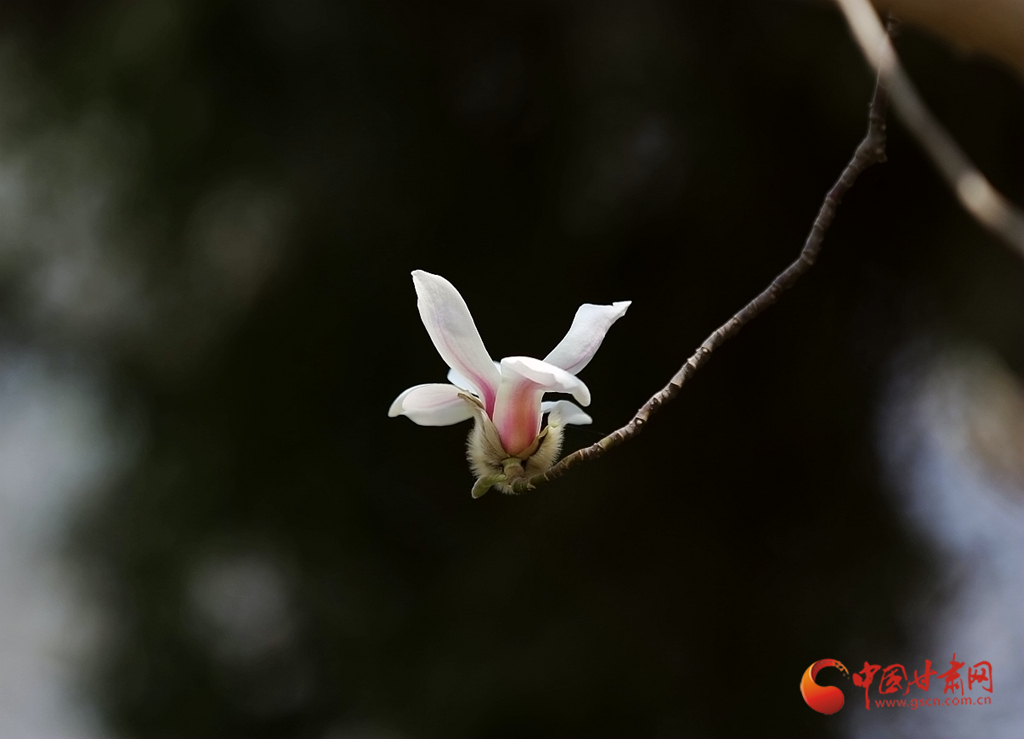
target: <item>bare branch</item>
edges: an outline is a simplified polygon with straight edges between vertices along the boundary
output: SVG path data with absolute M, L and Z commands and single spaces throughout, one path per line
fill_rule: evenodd
M 677 395 L 683 385 L 710 357 L 716 348 L 739 332 L 741 328 L 769 307 L 813 265 L 820 251 L 825 234 L 833 220 L 841 200 L 860 174 L 873 164 L 885 162 L 885 117 L 888 99 L 882 76 L 878 78 L 870 106 L 868 130 L 851 160 L 826 196 L 798 258 L 772 281 L 769 286 L 723 325 L 710 335 L 672 378 L 668 384 L 646 402 L 628 423 L 592 445 L 572 453 L 543 473 L 508 482 L 515 492 L 524 492 L 543 482 L 555 479 L 580 462 L 602 456 L 606 451 L 638 435 L 654 413 Z
M 932 115 L 903 68 L 873 7 L 867 0 L 836 0 L 863 54 L 885 83 L 896 111 L 954 191 L 964 208 L 980 223 L 1018 253 L 1024 253 L 1024 216 L 999 193 L 973 164 L 952 137 Z

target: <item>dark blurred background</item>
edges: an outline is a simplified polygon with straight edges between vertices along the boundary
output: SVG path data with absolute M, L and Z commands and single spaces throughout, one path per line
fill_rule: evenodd
M 582 377 L 592 390 L 594 426 L 570 429 L 567 449 L 589 444 L 625 422 L 700 343 L 796 257 L 823 197 L 863 135 L 873 80 L 838 15 L 828 4 L 793 2 L 429 2 L 20 1 L 0 8 L 0 735 L 9 736 L 1019 736 L 1024 733 L 1022 445 L 1022 260 L 970 221 L 900 124 L 890 125 L 889 163 L 867 171 L 844 202 L 816 267 L 775 307 L 721 349 L 638 439 L 526 495 L 471 498 L 462 427 L 422 428 L 385 412 L 406 386 L 443 379 L 446 370 L 417 317 L 411 269 L 441 273 L 462 291 L 493 356 L 547 354 L 583 302 L 634 301 Z M 1021 202 L 1024 108 L 1020 79 L 1009 70 L 906 27 L 898 49 L 935 112 L 999 189 Z M 862 693 L 836 673 L 820 677 L 845 689 L 846 708 L 830 718 L 809 710 L 796 687 L 815 659 L 945 670 L 953 653 L 968 664 L 993 663 L 993 705 L 974 709 L 864 710 Z

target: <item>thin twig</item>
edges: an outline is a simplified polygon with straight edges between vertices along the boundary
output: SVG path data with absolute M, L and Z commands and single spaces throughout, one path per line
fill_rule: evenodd
M 664 388 L 650 398 L 627 424 L 590 446 L 572 453 L 543 473 L 514 481 L 511 486 L 515 492 L 525 492 L 540 483 L 558 478 L 575 464 L 602 456 L 608 450 L 638 435 L 654 413 L 677 395 L 683 385 L 710 357 L 716 348 L 739 332 L 741 328 L 773 304 L 782 292 L 791 287 L 814 263 L 820 251 L 825 234 L 833 220 L 840 201 L 861 173 L 873 164 L 885 162 L 885 120 L 888 98 L 881 75 L 877 80 L 870 106 L 867 133 L 857 148 L 853 157 L 825 198 L 798 258 L 761 293 L 707 338 Z
M 872 5 L 866 0 L 836 0 L 864 56 L 886 84 L 894 109 L 931 159 L 967 211 L 980 223 L 1018 253 L 1024 252 L 1024 216 L 992 186 L 928 109 L 902 66 Z

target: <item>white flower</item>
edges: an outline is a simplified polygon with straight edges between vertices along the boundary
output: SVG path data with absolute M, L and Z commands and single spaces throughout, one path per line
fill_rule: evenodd
M 627 312 L 629 301 L 603 305 L 584 304 L 579 308 L 567 335 L 543 360 L 521 356 L 508 357 L 494 363 L 485 347 L 465 302 L 453 285 L 442 277 L 419 270 L 412 272 L 421 320 L 440 355 L 449 366 L 449 384 L 425 384 L 411 387 L 398 396 L 389 410 L 389 416 L 405 415 L 418 424 L 426 426 L 450 425 L 474 418 L 475 424 L 469 439 L 468 457 L 478 480 L 472 494 L 477 498 L 493 486 L 510 493 L 513 480 L 549 469 L 559 455 L 564 424 L 590 424 L 592 419 L 571 401 L 542 402 L 544 393 L 569 393 L 583 406 L 590 404 L 590 391 L 575 375 L 590 362 L 611 325 Z M 544 413 L 548 414 L 547 426 L 542 430 L 541 422 Z

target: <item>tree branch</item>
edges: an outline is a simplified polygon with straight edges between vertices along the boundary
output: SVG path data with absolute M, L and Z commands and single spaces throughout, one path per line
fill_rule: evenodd
M 825 234 L 833 220 L 841 200 L 859 175 L 873 164 L 885 162 L 885 118 L 888 100 L 883 77 L 878 77 L 870 106 L 867 134 L 856 149 L 854 156 L 826 196 L 798 258 L 771 282 L 768 287 L 706 339 L 673 377 L 668 384 L 646 402 L 628 423 L 590 446 L 572 453 L 543 473 L 509 482 L 516 493 L 533 489 L 535 485 L 558 478 L 578 463 L 600 457 L 608 450 L 638 435 L 653 414 L 677 395 L 683 385 L 710 357 L 716 348 L 738 333 L 742 327 L 776 302 L 780 294 L 792 286 L 814 263 L 820 251 Z
M 1017 253 L 1024 253 L 1024 216 L 997 191 L 974 165 L 955 141 L 930 112 L 900 63 L 891 43 L 874 9 L 867 0 L 836 0 L 863 54 L 889 90 L 893 107 L 953 190 L 963 206 L 975 219 Z

